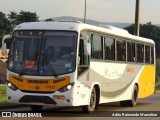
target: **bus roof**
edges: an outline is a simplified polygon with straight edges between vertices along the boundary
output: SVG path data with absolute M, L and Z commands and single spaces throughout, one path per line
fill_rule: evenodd
M 136 36 L 134 35 L 129 34 L 126 30 L 114 27 L 113 26 L 101 25 L 96 26 L 87 24 L 77 21 L 56 21 L 54 22 L 35 22 L 23 23 L 17 26 L 16 26 L 14 30 L 60 30 L 75 31 L 80 32 L 82 30 L 87 30 L 103 33 L 114 36 L 130 39 L 137 41 L 145 42 L 149 43 L 154 44 L 154 41 L 150 39 L 145 38 Z

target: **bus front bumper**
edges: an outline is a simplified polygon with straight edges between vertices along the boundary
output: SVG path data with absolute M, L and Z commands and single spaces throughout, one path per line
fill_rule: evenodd
M 33 93 L 23 92 L 19 90 L 14 91 L 8 87 L 7 88 L 7 102 L 10 103 L 22 104 L 39 105 L 46 105 L 63 106 L 74 106 L 73 99 L 71 96 L 72 96 L 72 90 L 68 91 L 64 93 L 59 92 L 59 91 L 52 93 Z

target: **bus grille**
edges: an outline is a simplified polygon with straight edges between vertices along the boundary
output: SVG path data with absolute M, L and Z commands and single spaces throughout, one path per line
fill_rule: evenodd
M 27 80 L 27 83 L 36 84 L 48 84 L 48 81 L 46 80 L 47 81 L 43 80 Z
M 36 96 L 26 95 L 22 97 L 19 101 L 21 103 L 38 103 L 51 104 L 57 104 L 54 100 L 47 96 Z

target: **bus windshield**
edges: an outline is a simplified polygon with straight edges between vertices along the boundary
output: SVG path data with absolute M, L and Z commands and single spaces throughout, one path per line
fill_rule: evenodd
M 14 33 L 13 40 L 11 46 L 8 63 L 8 69 L 13 72 L 17 73 L 20 75 L 30 75 L 51 76 L 55 76 L 70 73 L 74 71 L 75 69 L 75 62 L 76 56 L 75 58 L 76 52 L 76 45 L 77 33 L 73 32 L 57 31 L 15 31 Z

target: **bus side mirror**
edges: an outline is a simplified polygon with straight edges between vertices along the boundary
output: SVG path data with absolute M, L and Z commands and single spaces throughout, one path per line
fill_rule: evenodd
M 6 43 L 3 43 L 2 46 L 2 54 L 1 52 L 2 56 L 6 56 L 7 54 Z
M 4 56 L 7 56 L 7 49 L 5 41 L 7 39 L 11 39 L 12 37 L 12 35 L 8 34 L 9 35 L 5 35 L 2 40 L 2 53 L 0 53 Z

